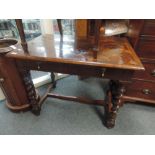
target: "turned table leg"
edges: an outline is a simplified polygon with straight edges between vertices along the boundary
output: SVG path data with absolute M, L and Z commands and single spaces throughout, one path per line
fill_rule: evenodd
M 122 84 L 120 83 L 122 82 L 116 81 L 111 80 L 110 82 L 109 80 L 109 89 L 107 91 L 105 102 L 105 124 L 107 128 L 113 128 L 115 126 L 116 116 L 117 118 L 117 113 L 119 109 L 122 104 L 123 100 L 121 98 L 123 94 L 125 91 L 125 89 L 124 89 Z
M 27 94 L 29 101 L 29 105 L 30 103 L 32 113 L 36 115 L 40 115 L 40 111 L 41 109 L 38 103 L 40 98 L 38 94 L 36 92 L 33 82 L 31 77 L 30 72 L 29 70 L 21 69 L 19 70 L 23 80 L 25 86 L 26 92 L 27 90 Z
M 55 76 L 54 72 L 51 72 L 51 81 L 53 86 L 51 87 L 56 88 L 56 85 Z

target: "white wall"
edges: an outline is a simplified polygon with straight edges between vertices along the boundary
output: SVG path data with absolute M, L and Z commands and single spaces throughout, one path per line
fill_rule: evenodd
M 5 98 L 4 94 L 3 93 L 1 88 L 0 91 L 0 100 L 4 100 Z
M 51 19 L 42 19 L 40 20 L 41 24 L 41 28 L 42 34 L 53 34 L 53 24 Z

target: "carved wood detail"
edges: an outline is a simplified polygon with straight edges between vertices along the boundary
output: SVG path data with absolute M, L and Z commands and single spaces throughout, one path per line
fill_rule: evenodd
M 113 128 L 115 126 L 116 116 L 117 118 L 117 113 L 120 107 L 121 106 L 123 105 L 123 101 L 121 97 L 122 97 L 125 91 L 125 89 L 122 84 L 122 83 L 118 81 L 110 80 L 109 83 L 109 88 L 108 88 L 106 97 L 105 102 L 105 124 L 107 128 Z
M 40 109 L 41 111 L 39 104 L 38 106 L 39 98 L 39 97 L 36 92 L 33 82 L 31 77 L 30 72 L 29 70 L 25 70 L 20 68 L 19 70 L 23 80 L 25 86 L 26 92 L 27 90 L 27 95 L 29 100 L 30 106 L 31 104 L 31 109 L 32 113 L 36 114 L 34 115 L 39 115 L 40 113 Z

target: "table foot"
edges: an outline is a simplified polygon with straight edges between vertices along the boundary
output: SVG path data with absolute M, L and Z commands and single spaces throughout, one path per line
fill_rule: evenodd
M 118 106 L 117 109 L 113 107 L 115 107 L 113 104 L 112 98 L 113 98 L 111 91 L 109 90 L 107 93 L 106 99 L 105 102 L 106 100 L 105 104 L 106 102 L 105 107 L 105 118 L 104 123 L 107 128 L 113 128 L 115 125 L 117 114 Z
M 52 88 L 56 88 L 56 85 L 55 76 L 54 72 L 51 72 L 51 76 Z
M 111 113 L 106 114 L 106 116 L 105 120 L 106 118 L 105 122 L 105 126 L 110 129 L 111 127 L 112 129 L 115 125 L 116 119 L 116 115 L 117 117 L 116 113 L 111 112 Z
M 125 93 L 125 90 L 122 85 L 119 81 L 115 81 L 111 80 L 109 83 L 109 89 L 107 91 L 105 102 L 105 126 L 108 128 L 113 128 L 115 125 L 117 114 L 119 109 L 122 105 L 123 100 L 121 100 L 121 96 L 122 98 L 124 91 Z
M 41 107 L 38 105 L 33 105 L 31 111 L 34 115 L 39 116 L 40 115 Z

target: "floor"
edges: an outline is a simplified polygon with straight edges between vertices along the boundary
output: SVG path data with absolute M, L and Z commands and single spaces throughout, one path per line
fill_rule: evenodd
M 57 135 L 93 135 L 127 135 L 136 134 L 140 135 L 147 134 L 155 134 L 155 107 L 143 105 L 129 104 L 124 105 L 119 111 L 116 123 L 116 126 L 112 129 L 108 129 L 102 124 L 102 120 L 104 112 L 103 107 L 99 107 L 81 104 L 78 103 L 48 98 L 42 108 L 41 115 L 39 116 L 34 116 L 31 112 L 19 113 L 13 113 L 8 110 L 5 106 L 4 101 L 0 103 L 0 134 L 11 134 L 15 135 L 19 134 L 26 135 L 24 134 L 33 135 L 50 135 L 48 134 Z M 106 88 L 107 80 L 103 80 L 99 79 L 91 78 L 80 81 L 76 76 L 69 76 L 69 77 L 62 79 L 57 82 L 57 87 L 53 92 L 59 92 L 66 95 L 70 95 L 85 96 L 95 98 L 104 98 L 104 91 Z M 47 85 L 39 88 L 39 92 L 42 94 L 46 91 Z

